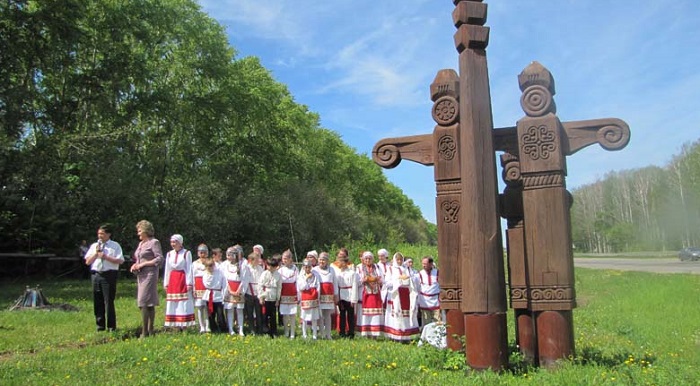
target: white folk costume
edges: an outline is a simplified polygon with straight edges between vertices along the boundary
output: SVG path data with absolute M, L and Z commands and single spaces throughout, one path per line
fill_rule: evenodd
M 264 271 L 264 268 L 258 264 L 248 262 L 242 266 L 245 278 L 248 284 L 245 296 L 245 309 L 244 309 L 248 325 L 252 332 L 260 335 L 263 331 L 263 316 L 262 307 L 259 302 L 258 295 L 258 282 L 260 277 Z
M 223 273 L 214 265 L 212 271 L 205 271 L 203 278 L 203 282 L 205 289 L 203 296 L 207 306 L 208 316 L 208 323 L 206 327 L 206 332 L 210 332 L 212 328 L 216 331 L 220 332 L 225 330 L 225 326 L 223 309 L 224 291 L 227 285 L 226 279 Z
M 277 268 L 270 265 L 261 275 L 258 284 L 258 297 L 260 301 L 264 303 L 265 310 L 264 311 L 266 324 L 268 329 L 268 334 L 271 338 L 277 335 L 277 305 L 281 298 L 282 283 L 282 279 Z
M 194 305 L 198 322 L 200 327 L 200 332 L 204 332 L 207 330 L 208 320 L 206 309 L 206 302 L 203 298 L 205 290 L 203 279 L 204 273 L 207 271 L 202 259 L 198 259 L 192 263 L 191 272 L 192 282 L 194 283 L 193 294 Z
M 377 252 L 378 258 L 380 261 L 376 263 L 376 265 L 381 276 L 382 280 L 381 297 L 383 305 L 382 306 L 384 309 L 386 306 L 387 286 L 387 282 L 386 278 L 392 263 L 390 261 L 382 262 L 380 257 L 378 256 L 383 255 L 388 257 L 388 251 L 385 249 L 381 249 Z
M 239 330 L 239 335 L 243 336 L 243 313 L 245 301 L 245 294 L 248 286 L 247 277 L 244 277 L 240 263 L 230 260 L 226 260 L 218 267 L 226 279 L 227 284 L 224 293 L 224 309 L 226 310 L 228 331 L 233 335 L 234 333 L 233 327 L 234 323 L 234 311 L 236 315 L 236 320 Z
M 441 321 L 440 312 L 440 302 L 439 298 L 440 292 L 440 286 L 438 281 L 439 273 L 438 269 L 434 268 L 428 272 L 424 269 L 420 271 L 418 276 L 420 284 L 419 297 L 418 295 L 419 306 L 422 316 L 422 326 L 434 321 Z
M 314 339 L 318 336 L 316 335 L 317 327 L 317 321 L 320 316 L 319 308 L 320 302 L 320 293 L 321 289 L 320 284 L 320 278 L 316 272 L 312 271 L 308 277 L 306 273 L 302 271 L 298 274 L 297 287 L 301 298 L 300 303 L 300 317 L 302 321 L 302 327 L 303 337 L 307 339 L 306 326 L 306 321 L 311 322 L 312 326 L 312 331 Z
M 324 270 L 320 265 L 313 268 L 313 271 L 317 273 L 320 279 L 320 304 L 319 308 L 321 313 L 320 323 L 321 337 L 327 339 L 331 339 L 332 319 L 332 315 L 335 311 L 336 307 L 335 298 L 339 292 L 337 280 L 336 279 L 334 269 L 333 271 L 328 264 Z
M 353 266 L 348 266 L 344 268 L 334 267 L 339 293 L 339 305 L 338 303 L 339 313 L 338 323 L 339 335 L 342 337 L 353 337 L 355 330 L 355 316 L 354 307 L 358 301 L 358 284 L 359 278 Z
M 362 264 L 358 266 L 358 272 L 359 280 L 362 285 L 361 306 L 358 306 L 356 331 L 362 336 L 366 336 L 377 337 L 382 335 L 384 320 L 381 295 L 382 279 L 381 273 L 376 264 L 367 265 Z
M 279 272 L 282 279 L 282 284 L 280 304 L 280 313 L 283 315 L 296 315 L 298 302 L 296 284 L 299 272 L 298 268 L 293 263 L 291 267 L 282 265 L 279 269 Z
M 415 284 L 410 275 L 408 269 L 398 264 L 395 255 L 392 264 L 387 273 L 386 277 L 387 299 L 387 305 L 385 313 L 384 330 L 385 336 L 389 339 L 399 341 L 409 341 L 418 337 L 420 331 L 417 319 L 417 297 L 418 293 Z
M 195 325 L 195 320 L 193 300 L 191 293 L 191 289 L 193 284 L 191 275 L 192 257 L 191 252 L 182 248 L 179 251 L 173 250 L 167 253 L 166 258 L 164 274 L 164 286 L 166 294 L 165 327 L 187 327 Z
M 278 270 L 282 279 L 282 290 L 280 302 L 280 314 L 282 315 L 284 328 L 284 336 L 292 339 L 295 337 L 296 323 L 296 316 L 298 312 L 298 299 L 297 282 L 299 271 L 296 265 L 292 264 L 289 266 L 282 265 Z
M 277 270 L 265 270 L 260 276 L 258 284 L 258 298 L 263 301 L 270 302 L 275 302 L 279 301 L 281 297 L 282 281 L 280 274 Z

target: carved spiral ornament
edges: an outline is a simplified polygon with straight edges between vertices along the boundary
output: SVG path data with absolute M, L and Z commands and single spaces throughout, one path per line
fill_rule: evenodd
M 453 136 L 449 135 L 443 135 L 438 141 L 438 153 L 441 158 L 449 161 L 453 159 L 455 155 L 457 149 L 457 145 L 455 141 Z
M 455 98 L 450 96 L 444 96 L 435 101 L 432 111 L 433 120 L 440 125 L 446 126 L 454 124 L 456 122 L 458 115 L 458 104 Z
M 441 302 L 457 302 L 461 301 L 462 297 L 462 288 L 443 288 L 441 292 L 439 297 Z
M 533 289 L 531 292 L 531 297 L 533 301 L 541 301 L 545 302 L 550 301 L 562 301 L 571 300 L 571 289 L 567 288 L 546 288 L 542 289 Z
M 553 111 L 554 104 L 552 95 L 546 87 L 539 85 L 532 85 L 525 89 L 521 97 L 521 106 L 526 115 L 533 117 L 539 117 Z
M 527 288 L 512 288 L 511 291 L 511 300 L 514 301 L 522 301 L 527 300 Z
M 445 223 L 457 223 L 459 219 L 458 215 L 459 213 L 460 205 L 459 201 L 453 200 L 455 201 L 445 201 L 441 204 L 441 208 L 443 212 L 443 218 Z
M 379 166 L 386 168 L 392 168 L 396 166 L 400 163 L 401 159 L 399 150 L 397 146 L 389 144 L 382 145 L 376 150 L 375 161 Z
M 508 184 L 514 184 L 520 181 L 521 177 L 520 163 L 516 161 L 512 161 L 507 163 L 504 167 L 502 176 L 504 181 Z
M 596 133 L 596 138 L 601 147 L 607 150 L 617 150 L 623 148 L 628 144 L 630 136 L 629 126 L 625 125 L 624 126 L 612 125 L 608 125 L 600 128 Z

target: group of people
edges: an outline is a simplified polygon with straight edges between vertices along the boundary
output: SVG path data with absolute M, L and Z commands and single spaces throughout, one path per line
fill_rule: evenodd
M 244 259 L 244 249 L 239 245 L 230 246 L 224 253 L 221 249 L 211 249 L 205 244 L 198 244 L 195 261 L 190 250 L 184 249 L 184 236 L 177 234 L 170 236 L 170 251 L 164 254 L 150 222 L 143 220 L 135 225 L 139 241 L 130 270 L 137 278 L 137 302 L 142 318 L 142 337 L 152 335 L 154 331 L 155 307 L 159 305 L 158 287 L 160 267 L 164 265 L 163 284 L 166 296 L 165 327 L 183 330 L 198 324 L 200 333 L 225 332 L 232 334 L 268 334 L 274 338 L 278 333 L 278 323 L 282 324 L 284 337 L 295 339 L 298 320 L 303 338 L 331 339 L 332 324 L 336 320 L 339 336 L 353 338 L 356 334 L 373 338 L 381 336 L 398 341 L 409 341 L 418 337 L 422 326 L 442 319 L 440 313 L 438 272 L 431 256 L 423 257 L 421 271 L 413 269 L 413 262 L 397 252 L 389 262 L 389 252 L 383 248 L 377 251 L 378 262 L 371 251 L 361 253 L 361 263 L 356 266 L 350 261 L 347 249 L 341 247 L 332 263 L 327 252 L 309 251 L 300 268 L 295 264 L 290 249 L 265 259 L 263 246 L 257 244 Z M 98 240 L 89 247 L 84 258 L 91 271 L 97 330 L 116 329 L 114 303 L 118 267 L 124 260 L 121 247 L 111 239 L 112 228 L 103 224 L 98 230 Z

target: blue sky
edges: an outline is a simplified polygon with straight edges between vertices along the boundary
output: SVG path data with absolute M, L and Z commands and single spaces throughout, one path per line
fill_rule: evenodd
M 608 152 L 594 144 L 568 158 L 568 189 L 601 180 L 609 171 L 666 165 L 685 143 L 700 139 L 700 30 L 697 20 L 700 15 L 700 1 L 694 0 L 487 0 L 490 41 L 487 50 L 494 126 L 512 126 L 524 115 L 520 107 L 517 76 L 530 62 L 537 60 L 552 72 L 556 83 L 557 114 L 562 121 L 615 117 L 628 122 L 632 133 L 630 144 L 622 151 Z M 438 70 L 445 68 L 457 69 L 458 59 L 452 38 L 456 30 L 450 17 L 454 7 L 452 0 L 362 0 L 340 1 L 306 0 L 200 0 L 203 10 L 224 26 L 238 57 L 257 56 L 277 81 L 286 84 L 297 102 L 320 114 L 322 126 L 340 133 L 344 141 L 360 153 L 370 154 L 374 144 L 382 138 L 431 133 L 435 124 L 432 119 L 429 86 Z M 407 161 L 383 173 L 420 207 L 427 220 L 435 222 L 433 169 Z

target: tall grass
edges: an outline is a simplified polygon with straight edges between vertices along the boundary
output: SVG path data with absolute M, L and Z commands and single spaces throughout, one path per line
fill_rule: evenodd
M 498 375 L 490 371 L 473 373 L 466 369 L 463 354 L 440 351 L 430 348 L 357 338 L 353 340 L 309 341 L 199 334 L 194 332 L 176 333 L 164 332 L 143 340 L 135 339 L 140 320 L 134 297 L 135 285 L 132 279 L 120 279 L 117 298 L 118 331 L 114 333 L 96 332 L 92 312 L 90 281 L 68 280 L 40 282 L 51 303 L 68 303 L 80 308 L 75 312 L 27 310 L 10 312 L 6 310 L 31 282 L 17 281 L 0 283 L 0 385 L 176 384 L 277 385 L 375 385 L 525 384 L 552 385 L 627 384 L 632 385 L 700 385 L 697 365 L 700 361 L 700 275 L 673 275 L 576 269 L 578 306 L 574 313 L 577 356 L 555 370 L 533 369 L 526 366 L 515 352 L 511 353 L 511 368 Z M 163 325 L 163 308 L 159 306 L 156 324 Z M 512 323 L 509 319 L 512 346 Z

